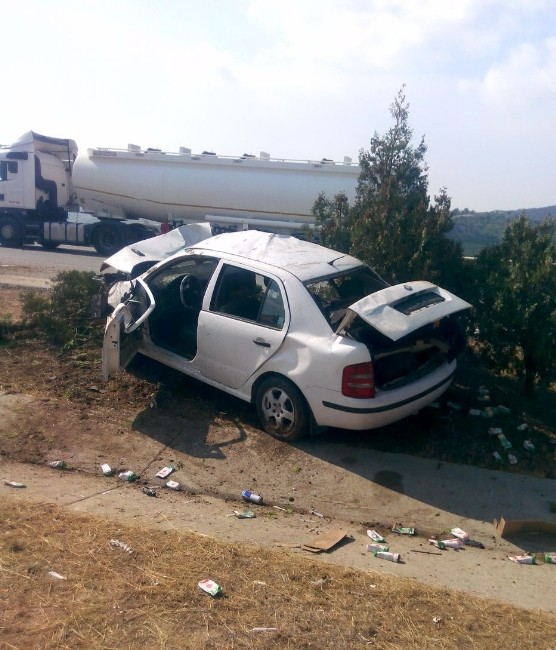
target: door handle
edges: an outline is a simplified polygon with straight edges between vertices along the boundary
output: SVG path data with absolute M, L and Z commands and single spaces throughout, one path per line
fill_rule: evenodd
M 267 342 L 263 339 L 259 337 L 253 340 L 253 342 L 257 345 L 261 346 L 262 347 L 270 348 L 271 346 L 271 344 Z

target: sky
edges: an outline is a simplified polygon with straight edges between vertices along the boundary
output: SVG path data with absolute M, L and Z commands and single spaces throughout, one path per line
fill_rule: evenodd
M 155 0 L 0 0 L 0 18 L 3 59 L 0 143 L 8 145 L 30 129 L 44 135 L 74 139 L 82 151 L 90 147 L 126 148 L 129 143 L 176 152 L 180 146 L 227 155 L 270 153 L 271 157 L 306 160 L 354 158 L 369 147 L 373 134 L 384 134 L 393 123 L 389 108 L 402 86 L 409 104 L 409 121 L 416 147 L 424 135 L 431 199 L 444 186 L 455 208 L 479 211 L 521 209 L 556 205 L 556 2 L 552 0 Z

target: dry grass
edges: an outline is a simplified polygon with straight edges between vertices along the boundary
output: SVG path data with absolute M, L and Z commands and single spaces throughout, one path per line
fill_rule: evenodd
M 509 648 L 548 650 L 556 645 L 556 619 L 551 615 L 519 609 L 464 594 L 425 587 L 405 579 L 323 565 L 287 551 L 221 543 L 204 536 L 173 531 L 162 532 L 120 525 L 116 522 L 68 513 L 54 506 L 26 504 L 11 500 L 0 504 L 0 517 L 3 523 L 0 541 L 0 648 L 26 648 L 154 648 L 159 649 L 188 648 L 378 648 L 382 649 Z M 197 588 L 197 582 L 208 576 L 223 586 L 223 593 L 214 599 Z M 132 547 L 133 554 L 109 543 L 114 538 Z M 65 581 L 49 576 L 49 570 L 65 576 Z M 273 631 L 252 631 L 258 627 L 277 629 Z

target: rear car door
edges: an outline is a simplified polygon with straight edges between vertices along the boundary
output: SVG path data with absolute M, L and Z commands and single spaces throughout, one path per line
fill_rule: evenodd
M 195 362 L 204 377 L 234 389 L 241 387 L 280 348 L 288 330 L 290 315 L 284 288 L 280 280 L 252 269 L 225 263 L 220 269 L 208 310 L 201 311 L 198 324 L 198 348 Z

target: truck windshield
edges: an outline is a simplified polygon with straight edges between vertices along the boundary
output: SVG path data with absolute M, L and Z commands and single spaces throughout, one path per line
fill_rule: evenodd
M 350 271 L 309 282 L 305 285 L 311 296 L 325 317 L 330 326 L 334 327 L 344 315 L 349 306 L 368 295 L 390 286 L 368 266 L 362 266 Z

